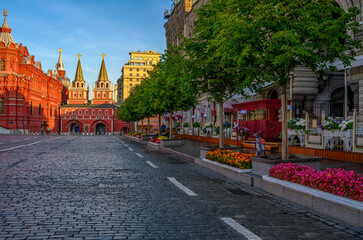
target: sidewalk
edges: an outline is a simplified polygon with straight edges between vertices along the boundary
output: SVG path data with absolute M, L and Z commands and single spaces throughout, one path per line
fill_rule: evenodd
M 286 200 L 308 208 L 323 214 L 333 217 L 358 227 L 363 227 L 363 202 L 357 201 L 318 190 L 298 184 L 281 180 L 265 175 L 256 175 L 250 170 L 239 169 L 212 161 L 200 159 L 200 146 L 206 146 L 217 145 L 214 143 L 210 143 L 187 140 L 184 140 L 183 146 L 171 147 L 162 147 L 158 144 L 142 141 L 138 138 L 126 136 L 124 138 L 144 144 L 147 144 L 149 149 L 155 151 L 159 151 L 177 156 L 220 174 L 232 180 L 246 184 L 253 187 L 261 189 L 266 192 Z M 363 164 L 359 164 L 324 159 L 315 167 L 322 171 L 328 168 L 342 168 L 348 170 L 353 170 L 357 173 L 363 174 Z M 242 150 L 248 152 L 254 151 L 254 149 L 249 148 Z
M 363 174 L 363 164 L 359 164 L 347 162 L 338 161 L 327 159 L 322 159 L 318 165 L 317 170 L 324 170 L 328 168 L 340 168 L 345 169 L 349 171 L 354 171 L 359 174 Z M 199 149 L 200 146 L 214 146 L 217 144 L 212 143 L 193 141 L 189 140 L 185 140 L 183 141 L 184 145 L 183 146 L 173 147 L 169 147 L 167 148 L 195 158 L 199 158 L 200 154 Z M 255 149 L 246 148 L 242 151 L 244 152 L 253 153 Z

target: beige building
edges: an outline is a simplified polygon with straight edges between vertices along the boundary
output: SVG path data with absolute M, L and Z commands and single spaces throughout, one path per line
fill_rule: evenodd
M 157 53 L 156 51 L 145 51 L 143 52 L 140 51 L 136 52 L 130 52 L 130 61 L 123 66 L 122 71 L 122 76 L 118 79 L 117 83 L 118 87 L 117 102 L 122 103 L 129 95 L 129 93 L 133 86 L 138 85 L 142 82 L 143 79 L 148 77 L 148 71 L 152 70 L 154 65 L 156 65 L 160 60 L 161 53 Z

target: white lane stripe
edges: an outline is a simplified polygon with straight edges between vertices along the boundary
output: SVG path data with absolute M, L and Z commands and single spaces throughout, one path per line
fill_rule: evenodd
M 154 168 L 159 168 L 151 162 L 150 161 L 146 161 L 150 166 Z
M 123 145 L 127 146 L 129 145 L 125 144 Z
M 250 231 L 246 228 L 241 225 L 231 218 L 221 218 L 224 222 L 230 226 L 238 232 L 244 236 L 249 240 L 261 240 L 263 239 L 257 236 L 257 235 Z
M 134 151 L 130 146 L 129 149 L 130 151 Z
M 134 154 L 138 155 L 136 156 L 143 157 L 141 154 L 137 153 Z
M 29 144 L 21 145 L 14 147 L 6 149 L 0 150 L 0 152 L 3 152 L 16 149 L 24 147 L 34 145 L 45 141 L 47 140 L 42 140 L 44 141 L 40 141 L 34 142 Z M 58 138 L 51 139 L 49 140 L 54 140 L 62 137 L 58 137 Z
M 23 139 L 25 140 L 29 140 L 31 138 L 25 138 L 27 139 Z
M 11 143 L 17 142 L 20 140 L 15 140 L 10 142 L 13 142 Z
M 179 188 L 184 191 L 187 195 L 192 196 L 196 196 L 198 195 L 191 190 L 185 186 L 183 185 L 174 178 L 170 177 L 168 177 L 169 181 L 170 181 L 174 184 Z

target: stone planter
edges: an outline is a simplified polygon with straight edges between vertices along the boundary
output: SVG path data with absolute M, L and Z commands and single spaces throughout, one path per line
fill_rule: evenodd
M 287 160 L 285 159 L 272 159 L 256 157 L 251 157 L 252 167 L 252 173 L 261 176 L 265 175 L 269 175 L 269 169 L 281 163 L 296 163 L 299 165 L 305 165 L 310 166 L 314 168 L 318 168 L 319 166 L 319 161 L 323 158 L 319 157 L 304 155 L 300 155 L 296 154 L 293 158 Z
M 183 139 L 164 139 L 166 140 L 161 140 L 160 142 L 160 146 L 163 147 L 169 147 L 182 146 L 183 144 Z
M 183 130 L 185 135 L 188 135 L 189 133 L 189 127 L 184 127 Z
M 200 157 L 201 159 L 206 158 L 206 153 L 210 151 L 213 151 L 219 149 L 230 150 L 234 152 L 242 152 L 242 147 L 236 146 L 228 146 L 228 145 L 223 148 L 219 148 L 218 146 L 204 146 L 200 147 Z
M 195 136 L 199 136 L 199 128 L 193 128 L 193 132 Z
M 141 138 L 142 141 L 148 141 L 154 136 L 152 135 L 142 135 Z

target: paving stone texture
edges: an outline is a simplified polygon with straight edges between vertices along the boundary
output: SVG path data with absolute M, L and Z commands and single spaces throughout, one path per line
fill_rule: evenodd
M 0 239 L 247 239 L 221 220 L 221 217 L 230 217 L 263 239 L 330 239 L 363 239 L 363 230 L 343 223 L 305 208 L 280 199 L 257 189 L 227 179 L 218 174 L 170 155 L 148 151 L 144 145 L 120 139 L 129 145 L 122 144 L 115 136 L 65 136 L 55 139 L 55 136 L 31 136 L 28 140 L 23 136 L 10 136 L 0 135 L 0 150 L 37 141 L 45 141 L 40 143 L 0 153 Z M 186 194 L 169 181 L 167 177 L 172 177 L 198 195 L 193 197 Z M 150 161 L 159 168 L 152 168 L 146 161 Z M 129 146 L 135 151 L 130 151 Z

